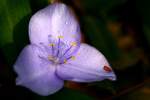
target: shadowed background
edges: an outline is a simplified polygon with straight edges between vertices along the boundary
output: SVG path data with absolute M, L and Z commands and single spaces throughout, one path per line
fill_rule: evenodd
M 106 80 L 100 82 L 90 83 L 91 84 L 83 83 L 82 84 L 71 82 L 67 82 L 64 88 L 55 94 L 45 97 L 40 96 L 33 93 L 27 89 L 23 87 L 15 85 L 15 81 L 16 75 L 13 70 L 13 64 L 23 47 L 29 43 L 28 34 L 28 23 L 30 18 L 35 12 L 51 3 L 51 0 L 0 0 L 0 100 L 4 100 L 3 97 L 5 98 L 12 96 L 12 99 L 23 100 L 21 99 L 46 100 L 113 100 L 111 99 L 120 100 L 146 100 L 150 99 L 150 51 L 150 15 L 149 11 L 150 11 L 149 1 L 145 0 L 80 0 L 61 0 L 66 4 L 71 7 L 75 12 L 79 20 L 83 37 L 85 42 L 95 47 L 103 53 L 106 57 L 112 66 L 117 76 L 118 80 L 114 82 Z

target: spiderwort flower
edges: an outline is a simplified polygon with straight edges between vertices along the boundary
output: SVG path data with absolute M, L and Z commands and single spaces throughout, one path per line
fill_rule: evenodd
M 29 35 L 31 44 L 27 45 L 23 50 L 19 56 L 15 64 L 14 63 L 14 68 L 18 76 L 16 80 L 16 84 L 28 88 L 34 92 L 40 95 L 46 96 L 54 93 L 62 88 L 64 83 L 64 80 L 68 80 L 78 82 L 89 82 L 100 81 L 106 79 L 116 80 L 116 77 L 113 71 L 109 66 L 109 64 L 104 56 L 97 50 L 95 48 L 84 43 L 80 43 L 80 28 L 78 23 L 72 11 L 65 5 L 61 3 L 55 3 L 37 12 L 31 19 L 29 25 Z

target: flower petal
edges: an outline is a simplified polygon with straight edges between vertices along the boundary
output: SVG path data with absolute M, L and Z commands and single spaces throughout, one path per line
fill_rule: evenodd
M 39 11 L 35 14 L 33 16 L 30 21 L 29 28 L 29 35 L 31 43 L 37 44 L 42 42 L 47 44 L 48 42 L 49 44 L 48 37 L 49 36 L 50 36 L 58 41 L 60 39 L 58 38 L 63 38 L 63 41 L 68 44 L 72 42 L 75 42 L 80 41 L 80 28 L 78 23 L 73 13 L 65 4 L 59 3 L 54 3 L 43 9 Z
M 26 47 L 25 47 L 19 56 L 15 64 L 14 63 L 14 68 L 17 74 L 18 74 L 18 79 L 17 77 L 16 83 L 17 85 L 26 86 L 24 87 L 28 88 L 34 92 L 39 94 L 40 95 L 47 95 L 55 93 L 57 91 L 62 88 L 63 84 L 63 81 L 56 76 L 55 72 L 56 66 L 52 65 L 51 63 L 44 59 L 43 59 L 39 57 L 43 54 L 44 56 L 44 53 L 40 48 L 35 45 L 30 45 Z
M 81 44 L 80 48 L 77 54 L 74 58 L 75 59 L 69 59 L 69 61 L 65 63 L 67 64 L 62 64 L 62 65 L 57 67 L 57 75 L 63 79 L 68 80 L 79 82 L 90 82 L 103 80 L 105 79 L 116 80 L 116 77 L 113 71 L 109 66 L 109 64 L 104 56 L 99 51 L 92 47 L 86 44 Z

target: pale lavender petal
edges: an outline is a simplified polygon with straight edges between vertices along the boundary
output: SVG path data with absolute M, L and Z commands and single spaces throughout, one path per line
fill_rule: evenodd
M 39 11 L 35 14 L 33 16 L 30 21 L 29 28 L 29 35 L 31 43 L 38 44 L 42 42 L 42 43 L 47 44 L 49 43 L 48 36 L 50 36 L 58 41 L 59 41 L 59 37 L 63 38 L 63 42 L 66 44 L 70 44 L 72 42 L 79 42 L 80 40 L 80 28 L 78 23 L 73 13 L 65 4 L 59 3 L 54 3 L 43 9 Z
M 93 47 L 83 43 L 81 45 L 79 50 L 73 59 L 70 58 L 66 63 L 67 64 L 63 64 L 57 67 L 57 75 L 63 79 L 65 80 L 69 80 L 79 82 L 90 82 L 103 80 L 105 79 L 116 80 L 116 77 L 112 69 L 111 69 L 109 64 L 105 57 L 104 57 L 102 53 L 101 53 Z
M 57 91 L 62 88 L 63 84 L 63 81 L 55 75 L 56 66 L 52 65 L 51 62 L 46 61 L 48 60 L 43 59 L 45 53 L 44 49 L 40 50 L 42 49 L 40 48 L 35 45 L 30 45 L 25 47 L 19 56 L 14 66 L 15 71 L 18 75 L 16 82 L 17 85 L 20 85 L 25 87 L 40 95 L 47 95 L 55 93 Z M 42 57 L 41 59 L 41 55 L 44 55 Z

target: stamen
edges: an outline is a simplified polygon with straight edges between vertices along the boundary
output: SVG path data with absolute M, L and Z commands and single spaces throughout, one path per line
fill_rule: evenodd
M 50 43 L 49 46 L 55 46 L 55 44 L 54 43 Z
M 75 60 L 75 56 L 71 56 L 71 58 L 69 59 Z
M 66 55 L 65 54 L 67 54 L 67 51 L 68 53 L 70 49 L 71 51 L 72 46 L 71 46 L 66 50 L 65 50 L 64 54 L 61 55 L 63 56 L 59 57 L 61 58 Z
M 77 43 L 75 42 L 71 42 L 71 46 L 66 50 L 65 51 L 64 53 L 61 57 L 61 58 L 67 54 L 73 47 L 77 45 Z M 69 58 L 70 60 L 70 57 Z
M 58 64 L 59 63 L 59 59 L 50 55 L 48 56 L 48 60 L 53 62 L 54 64 Z
M 54 53 L 54 48 L 55 44 L 53 43 L 51 43 L 48 45 L 52 47 L 52 56 Z
M 66 58 L 65 60 L 64 58 L 64 64 L 68 63 L 67 62 Z
M 48 58 L 48 60 L 52 61 L 54 58 L 53 57 L 49 55 Z
M 75 42 L 71 42 L 71 46 L 76 46 L 78 44 Z
M 58 36 L 59 40 L 58 41 L 58 49 L 56 55 L 58 58 L 60 46 L 60 39 L 65 38 L 62 36 Z
M 58 58 L 54 58 L 54 63 L 57 64 L 59 63 L 59 59 Z
M 58 36 L 59 39 L 62 38 L 60 39 L 64 38 L 64 37 L 60 35 L 61 36 Z

